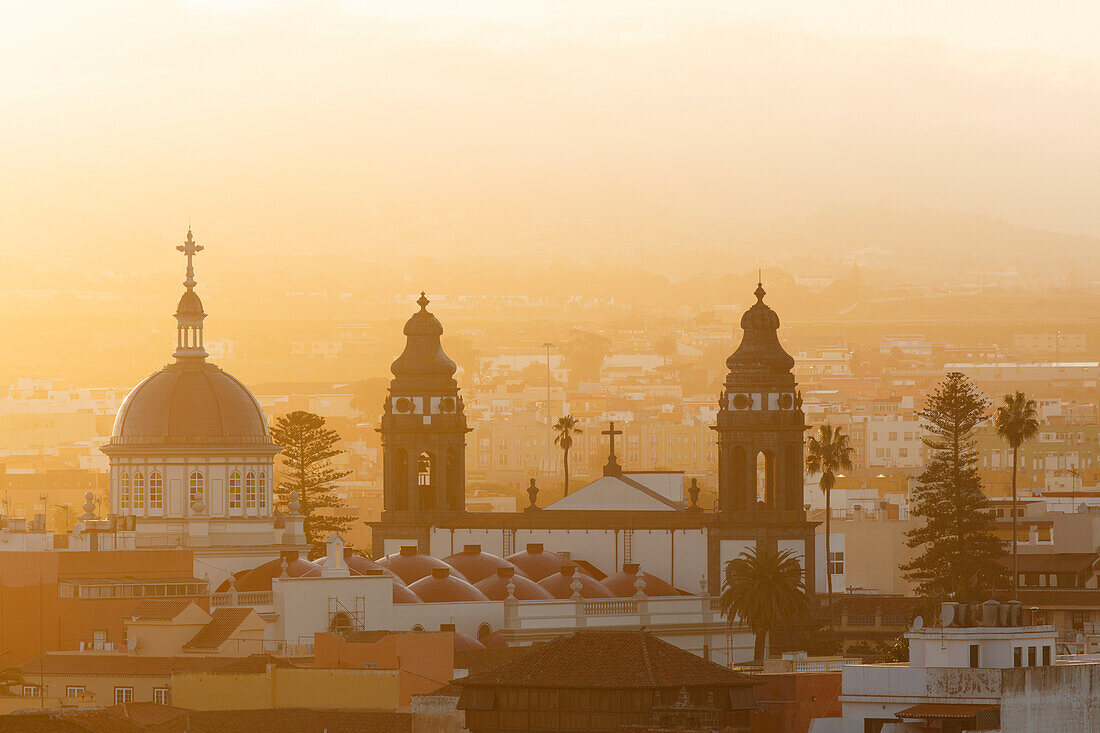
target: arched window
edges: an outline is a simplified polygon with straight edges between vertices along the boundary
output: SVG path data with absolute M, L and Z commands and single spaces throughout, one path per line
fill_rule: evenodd
M 190 474 L 189 480 L 190 504 L 193 505 L 199 502 L 204 502 L 204 478 L 201 472 L 195 471 Z
M 266 474 L 261 471 L 258 475 L 258 505 L 260 509 L 266 509 L 268 504 L 267 497 L 267 489 Z
M 242 499 L 241 492 L 242 487 L 241 480 L 241 474 L 237 471 L 233 471 L 229 477 L 229 506 L 232 510 L 241 508 L 241 503 Z
M 120 478 L 119 493 L 119 512 L 124 513 L 129 510 L 130 500 L 130 479 L 129 474 L 123 473 Z
M 133 485 L 132 506 L 135 511 L 144 511 L 145 503 L 145 476 L 140 472 L 133 474 Z
M 163 480 L 160 472 L 154 471 L 149 475 L 149 508 L 152 510 L 159 510 L 163 508 Z
M 431 456 L 427 453 L 421 453 L 419 457 L 417 466 L 418 474 L 418 486 L 423 487 L 432 485 L 432 461 Z
M 425 628 L 421 625 L 417 624 L 412 627 L 411 631 L 416 632 L 423 632 Z
M 477 634 L 477 639 L 482 642 L 484 642 L 486 638 L 492 634 L 492 630 L 491 626 L 487 623 L 483 623 L 478 627 Z
M 349 632 L 353 630 L 353 624 L 351 619 L 347 613 L 343 612 L 338 612 L 332 615 L 330 622 L 329 631 L 333 633 L 340 634 Z
M 250 471 L 246 474 L 245 481 L 245 504 L 246 508 L 255 508 L 257 499 L 256 494 L 256 477 L 254 472 Z

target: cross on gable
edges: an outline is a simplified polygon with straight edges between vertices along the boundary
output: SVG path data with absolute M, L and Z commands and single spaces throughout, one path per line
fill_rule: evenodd
M 621 473 L 621 468 L 618 464 L 615 452 L 615 436 L 624 434 L 622 430 L 616 430 L 614 421 L 609 422 L 609 429 L 601 432 L 601 434 L 609 436 L 609 456 L 607 465 L 604 468 L 604 475 L 612 475 Z
M 624 434 L 622 430 L 616 430 L 614 420 L 609 423 L 609 429 L 601 432 L 601 434 L 609 436 L 610 442 L 610 455 L 613 459 L 615 456 L 615 436 Z

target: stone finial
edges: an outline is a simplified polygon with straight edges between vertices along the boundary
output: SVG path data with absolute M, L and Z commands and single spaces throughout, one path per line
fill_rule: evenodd
M 281 559 L 280 565 L 281 569 L 280 578 L 288 578 L 288 563 L 287 559 L 284 555 Z
M 697 482 L 697 478 L 692 478 L 688 488 L 688 492 L 691 504 L 687 509 L 694 511 L 698 511 L 702 509 L 699 507 L 698 502 L 701 490 Z
M 509 577 L 506 587 L 507 593 L 507 599 L 515 600 L 515 592 L 516 586 L 513 577 Z
M 635 590 L 634 597 L 639 599 L 645 595 L 644 590 L 646 583 L 643 573 L 639 570 L 635 575 L 634 586 Z
M 206 509 L 205 503 L 201 499 L 192 504 L 192 511 L 197 514 L 201 514 L 205 513 Z
M 527 511 L 536 511 L 540 509 L 537 505 L 537 498 L 539 491 L 538 487 L 536 485 L 536 479 L 532 477 L 529 484 L 527 491 L 530 501 L 530 505 L 524 509 Z
M 88 490 L 85 495 L 85 502 L 83 506 L 84 514 L 81 519 L 96 519 L 94 493 Z
M 581 594 L 582 584 L 578 577 L 575 574 L 572 581 L 570 584 L 570 588 L 572 592 L 571 597 L 572 600 L 581 600 L 582 598 Z
M 301 507 L 297 491 L 292 491 L 289 496 L 288 509 L 288 514 L 292 516 L 300 516 Z

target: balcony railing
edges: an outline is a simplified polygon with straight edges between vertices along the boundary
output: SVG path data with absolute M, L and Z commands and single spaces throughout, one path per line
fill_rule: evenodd
M 593 600 L 584 602 L 583 607 L 583 613 L 587 615 L 603 615 L 638 614 L 638 601 L 631 599 L 624 599 L 622 600 Z
M 273 591 L 230 592 L 211 593 L 210 602 L 211 608 L 226 607 L 256 607 L 269 606 L 273 604 Z

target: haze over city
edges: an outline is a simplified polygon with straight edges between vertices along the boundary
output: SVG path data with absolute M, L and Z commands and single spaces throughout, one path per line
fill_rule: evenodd
M 1078 2 L 600 2 L 220 0 L 0 3 L 0 474 L 0 730 L 281 731 L 833 733 L 1100 728 L 1100 317 L 1100 44 L 1100 7 Z

